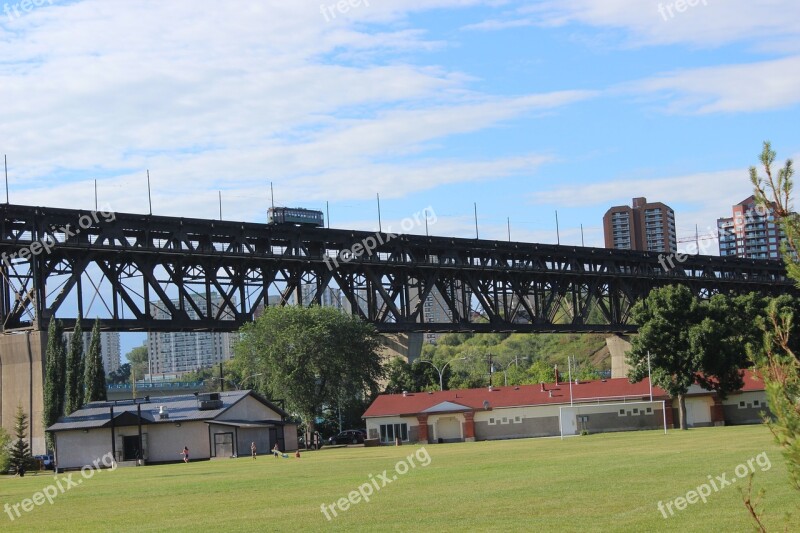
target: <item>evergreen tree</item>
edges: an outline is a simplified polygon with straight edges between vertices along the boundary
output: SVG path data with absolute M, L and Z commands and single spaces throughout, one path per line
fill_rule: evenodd
M 104 401 L 107 399 L 106 388 L 106 379 L 100 346 L 100 339 L 99 318 L 94 322 L 88 354 L 86 354 L 86 360 L 84 377 L 85 389 L 85 402 Z
M 83 404 L 84 388 L 84 369 L 83 334 L 79 316 L 74 329 L 70 342 L 66 365 L 66 384 L 65 391 L 66 397 L 65 410 L 65 414 L 69 414 L 80 408 Z
M 52 319 L 49 325 L 46 352 L 43 421 L 45 429 L 56 422 L 63 415 L 65 392 L 65 381 L 64 372 L 66 355 L 63 340 L 63 333 L 61 325 L 57 320 Z M 48 449 L 53 449 L 51 436 L 47 434 L 46 440 Z
M 24 412 L 21 405 L 18 405 L 15 417 L 15 426 L 14 424 L 15 439 L 11 446 L 9 463 L 11 467 L 18 471 L 20 467 L 24 467 L 26 470 L 31 469 L 34 465 L 34 461 L 31 454 L 27 433 L 28 427 L 28 416 Z
M 759 353 L 754 354 L 761 374 L 765 382 L 771 417 L 766 420 L 777 442 L 781 446 L 785 458 L 791 486 L 800 492 L 800 400 L 800 350 L 796 325 L 800 317 L 796 304 L 782 296 L 769 301 L 766 319 L 760 323 L 765 333 L 764 344 Z M 755 189 L 756 201 L 763 206 L 771 206 L 775 218 L 785 236 L 782 246 L 782 256 L 789 277 L 800 285 L 800 217 L 792 208 L 794 189 L 794 166 L 792 160 L 787 160 L 783 167 L 773 168 L 776 156 L 769 142 L 765 142 L 760 158 L 765 176 L 760 176 L 757 167 L 750 167 L 750 177 Z

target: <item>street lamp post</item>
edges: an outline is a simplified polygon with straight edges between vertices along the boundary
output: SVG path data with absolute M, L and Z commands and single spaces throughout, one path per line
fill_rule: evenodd
M 241 382 L 241 387 L 243 390 L 245 383 L 246 383 L 248 379 L 258 376 L 263 375 L 263 373 L 255 373 L 244 378 Z
M 494 370 L 494 366 L 499 365 L 504 375 L 504 386 L 507 386 L 507 372 L 509 368 L 512 364 L 517 364 L 518 368 L 518 360 L 510 361 L 504 365 L 496 361 L 492 361 L 490 370 L 493 374 Z M 491 383 L 491 378 L 490 381 Z
M 455 358 L 448 361 L 440 368 L 431 361 L 420 359 L 420 362 L 427 363 L 435 368 L 439 374 L 440 382 L 440 390 L 443 391 L 443 375 L 444 371 L 448 365 L 454 361 L 459 360 L 465 360 L 467 357 L 462 357 L 458 358 Z

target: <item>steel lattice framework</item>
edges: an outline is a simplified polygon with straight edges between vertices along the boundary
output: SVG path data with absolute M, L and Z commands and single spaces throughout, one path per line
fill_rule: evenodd
M 233 331 L 254 318 L 265 305 L 311 304 L 337 298 L 342 308 L 375 324 L 381 332 L 635 332 L 630 316 L 631 307 L 653 288 L 673 283 L 685 284 L 703 298 L 716 293 L 758 292 L 769 296 L 795 291 L 780 262 L 690 255 L 670 268 L 657 254 L 594 248 L 313 228 L 11 205 L 0 206 L 0 311 L 3 332 L 29 328 L 44 329 L 54 315 L 70 328 L 80 315 L 88 329 L 96 316 L 105 330 L 132 331 Z M 431 305 L 440 307 L 437 313 L 429 313 Z M 374 244 L 374 252 L 363 251 Z

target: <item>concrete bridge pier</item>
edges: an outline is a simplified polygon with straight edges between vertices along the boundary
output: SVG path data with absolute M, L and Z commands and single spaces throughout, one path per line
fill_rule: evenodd
M 45 437 L 43 423 L 43 389 L 45 365 L 46 332 L 36 331 L 25 331 L 17 333 L 0 335 L 0 426 L 13 438 L 16 410 L 19 405 L 29 417 L 29 432 L 32 455 L 45 454 Z
M 611 378 L 624 378 L 628 376 L 630 367 L 625 360 L 625 352 L 631 350 L 630 337 L 621 335 L 616 335 L 606 338 L 606 343 L 611 356 Z
M 404 358 L 410 363 L 420 357 L 422 349 L 424 338 L 422 333 L 397 333 L 399 334 L 384 335 L 386 342 L 382 355 L 386 361 L 399 356 Z

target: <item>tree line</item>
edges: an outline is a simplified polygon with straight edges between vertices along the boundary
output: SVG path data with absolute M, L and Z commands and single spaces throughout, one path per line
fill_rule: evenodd
M 75 326 L 68 347 L 64 340 L 63 325 L 56 319 L 50 320 L 45 357 L 44 403 L 43 421 L 45 429 L 55 423 L 62 416 L 67 415 L 82 407 L 85 403 L 106 400 L 106 379 L 101 350 L 99 320 L 95 320 L 90 339 L 88 353 L 84 354 L 83 334 L 79 318 Z M 51 435 L 46 433 L 47 449 L 52 450 L 53 444 Z

